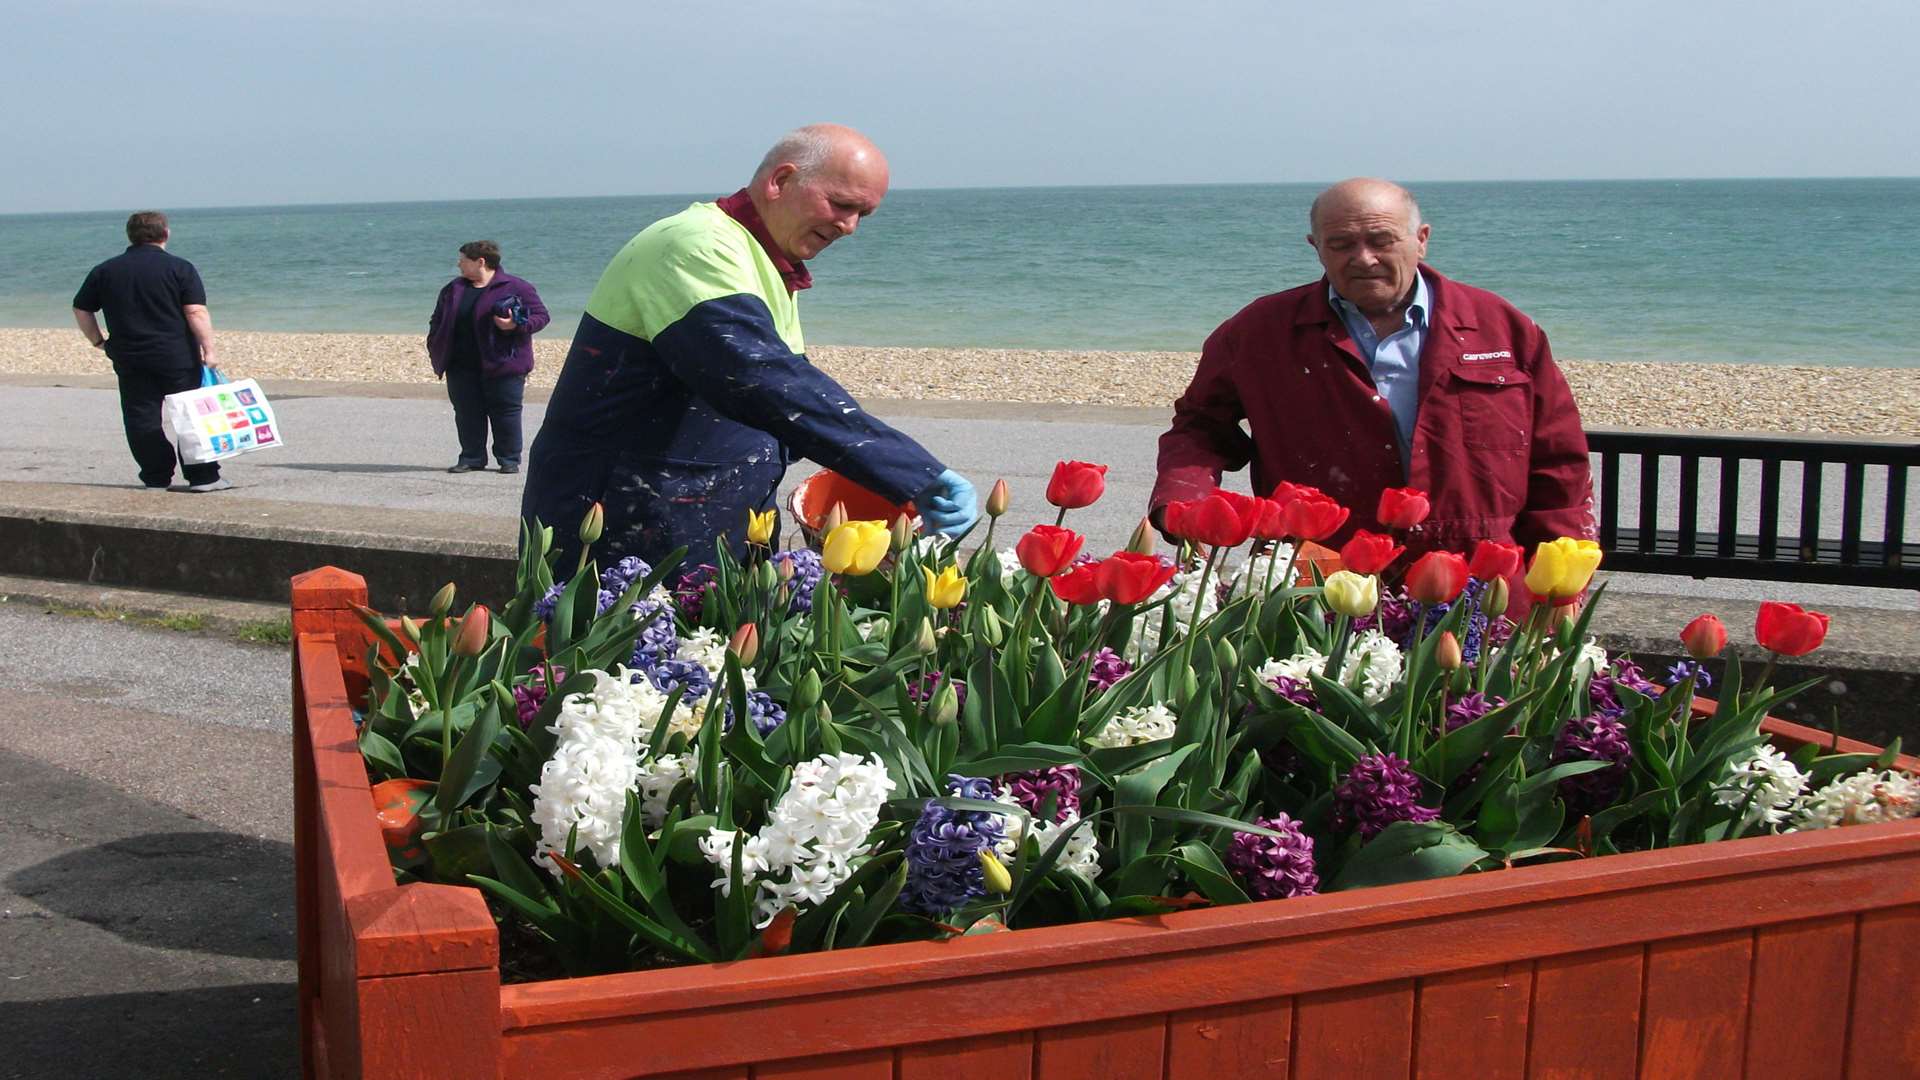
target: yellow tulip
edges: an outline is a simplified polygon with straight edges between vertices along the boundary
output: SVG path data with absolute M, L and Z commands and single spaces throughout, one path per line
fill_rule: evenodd
M 937 576 L 930 568 L 922 566 L 927 602 L 933 608 L 943 610 L 952 608 L 963 600 L 967 589 L 967 580 L 961 576 L 956 566 L 947 566 Z
M 1525 576 L 1525 584 L 1537 597 L 1556 600 L 1573 597 L 1585 590 L 1602 559 L 1602 550 L 1595 541 L 1561 537 L 1552 541 L 1540 543 L 1536 548 L 1533 560 Z
M 1012 883 L 1009 871 L 990 851 L 983 848 L 977 853 L 982 865 L 984 884 L 988 891 L 1003 894 L 1011 891 Z
M 1336 612 L 1355 618 L 1363 617 L 1374 612 L 1379 603 L 1379 582 L 1377 577 L 1340 570 L 1328 576 L 1324 583 L 1324 600 Z
M 764 546 L 769 545 L 775 522 L 775 510 L 771 508 L 761 512 L 749 511 L 746 536 L 749 543 Z
M 822 559 L 825 569 L 832 573 L 859 576 L 871 573 L 889 552 L 892 531 L 886 522 L 874 520 L 847 521 L 836 527 L 826 535 L 822 548 Z

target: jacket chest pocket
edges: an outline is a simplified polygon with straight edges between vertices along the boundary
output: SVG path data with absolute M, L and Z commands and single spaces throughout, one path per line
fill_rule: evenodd
M 1463 444 L 1469 447 L 1484 449 L 1519 450 L 1528 447 L 1532 421 L 1531 379 L 1528 374 L 1510 366 L 1476 366 L 1462 365 L 1452 370 L 1452 388 L 1461 419 Z

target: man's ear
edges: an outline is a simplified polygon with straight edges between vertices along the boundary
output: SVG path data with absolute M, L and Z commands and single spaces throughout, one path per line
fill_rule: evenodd
M 787 163 L 778 166 L 768 174 L 764 194 L 770 199 L 777 199 L 791 186 L 797 177 L 798 169 L 795 164 Z

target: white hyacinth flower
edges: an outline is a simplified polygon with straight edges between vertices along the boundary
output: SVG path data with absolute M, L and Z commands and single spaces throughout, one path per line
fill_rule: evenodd
M 1589 638 L 1580 648 L 1574 663 L 1574 678 L 1583 680 L 1592 678 L 1594 674 L 1608 670 L 1610 659 L 1606 650 L 1597 643 L 1597 639 Z
M 1715 790 L 1715 800 L 1722 805 L 1732 807 L 1748 806 L 1742 824 L 1764 822 L 1769 825 L 1778 825 L 1788 818 L 1805 787 L 1809 777 L 1782 752 L 1768 745 L 1761 745 L 1748 759 L 1731 765 L 1724 785 Z
M 1001 861 L 1011 867 L 1018 856 L 1028 827 L 1037 846 L 1030 857 L 1037 858 L 1051 848 L 1062 832 L 1074 826 L 1081 819 L 1077 813 L 1067 812 L 1059 823 L 1046 821 L 1023 814 L 1008 814 L 1001 818 L 1005 827 L 1002 839 L 994 847 Z M 1091 827 L 1076 829 L 1054 864 L 1057 868 L 1091 883 L 1095 882 L 1100 872 L 1098 842 Z M 1019 806 L 1010 789 L 1002 786 L 994 800 L 1010 806 Z
M 667 802 L 676 787 L 692 775 L 697 760 L 693 754 L 665 755 L 639 765 L 637 786 L 641 799 L 642 816 L 649 830 L 660 828 L 667 815 Z
M 1343 664 L 1339 683 L 1359 694 L 1367 704 L 1377 704 L 1389 695 L 1404 673 L 1404 656 L 1398 645 L 1378 629 L 1368 629 L 1352 636 Z M 1286 677 L 1308 684 L 1310 675 L 1323 677 L 1329 657 L 1315 650 L 1307 649 L 1288 658 L 1267 660 L 1258 671 L 1259 678 L 1270 684 L 1275 677 Z
M 1794 812 L 1791 832 L 1908 819 L 1920 814 L 1920 780 L 1901 772 L 1869 770 L 1832 782 L 1802 800 Z
M 602 868 L 616 866 L 627 795 L 641 780 L 640 760 L 665 700 L 643 677 L 637 684 L 623 666 L 614 674 L 594 670 L 595 688 L 566 696 L 550 730 L 557 735 L 554 755 L 543 765 L 540 781 L 529 789 L 535 797 L 532 819 L 541 831 L 535 858 L 558 876 L 561 872 L 545 855 L 565 852 L 570 833 Z
M 1107 748 L 1135 745 L 1172 738 L 1175 732 L 1178 717 L 1161 702 L 1125 710 L 1110 719 L 1102 729 L 1088 737 L 1086 741 L 1094 747 Z
M 878 823 L 882 805 L 895 786 L 877 756 L 866 760 L 850 753 L 826 754 L 794 766 L 790 785 L 772 807 L 766 826 L 742 842 L 743 883 L 755 887 L 755 925 L 765 927 L 784 907 L 821 903 L 852 875 L 857 860 L 869 853 L 868 836 Z M 720 871 L 714 886 L 728 896 L 735 833 L 712 828 L 698 843 L 703 855 Z
M 1204 596 L 1198 596 L 1203 569 L 1181 570 L 1149 598 L 1146 604 L 1156 604 L 1171 597 L 1171 602 L 1162 608 L 1157 608 L 1136 619 L 1134 636 L 1128 647 L 1129 658 L 1137 664 L 1184 637 L 1198 601 L 1200 610 L 1199 618 L 1202 623 L 1216 613 L 1219 607 L 1215 586 L 1218 579 L 1210 576 Z M 1170 611 L 1173 624 L 1164 642 L 1162 639 L 1162 626 Z

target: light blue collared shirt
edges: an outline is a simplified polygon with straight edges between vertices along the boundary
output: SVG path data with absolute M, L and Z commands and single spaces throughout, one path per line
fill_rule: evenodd
M 1416 286 L 1402 327 L 1383 339 L 1378 336 L 1366 316 L 1329 286 L 1329 299 L 1368 365 L 1376 388 L 1385 399 L 1393 414 L 1403 468 L 1410 468 L 1410 444 L 1417 417 L 1419 381 L 1419 357 L 1427 335 L 1430 294 L 1424 275 L 1416 272 Z

